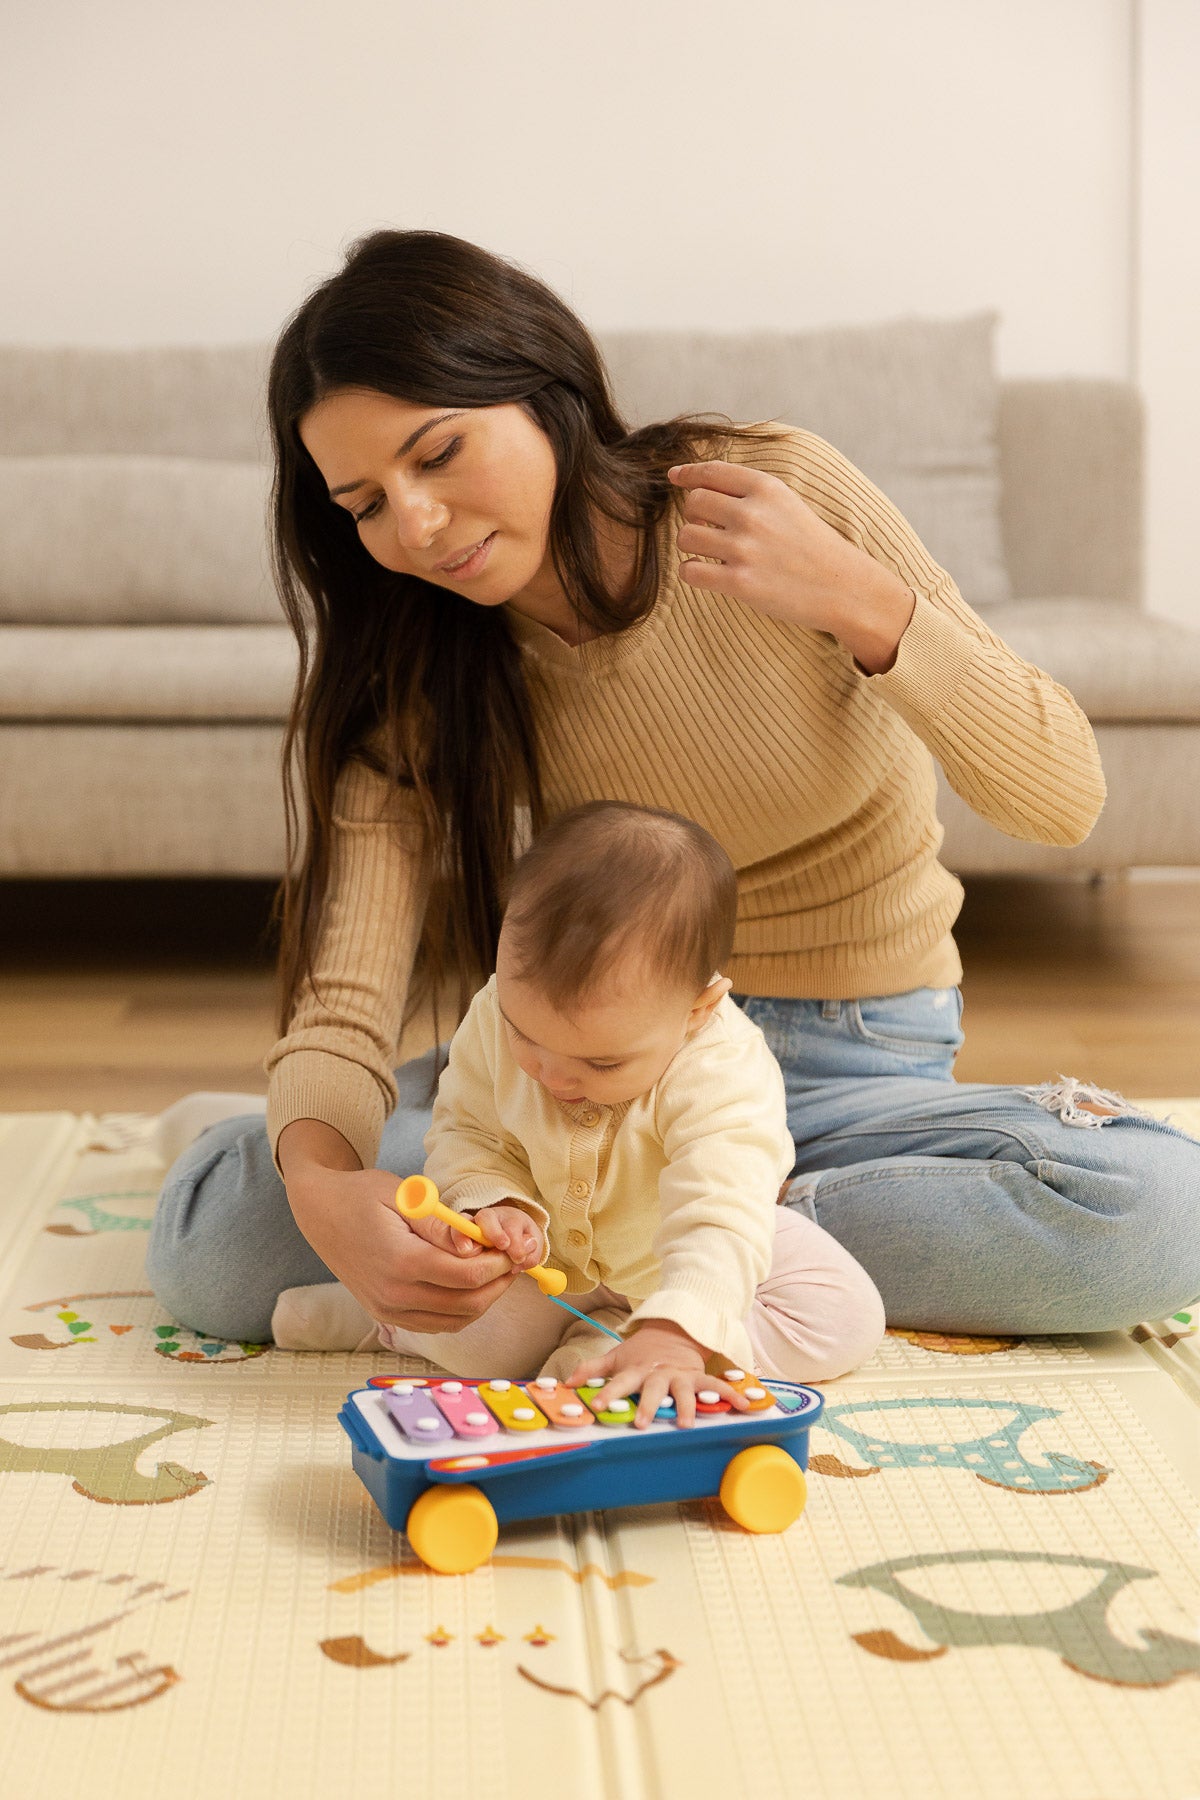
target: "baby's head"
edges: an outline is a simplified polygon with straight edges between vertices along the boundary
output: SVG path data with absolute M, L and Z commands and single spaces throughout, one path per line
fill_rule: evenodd
M 725 852 L 704 828 L 676 814 L 602 800 L 560 814 L 516 864 L 497 951 L 497 994 L 513 1053 L 521 1067 L 559 1100 L 618 1104 L 652 1089 L 687 1038 L 704 1025 L 732 983 L 718 974 L 732 948 L 737 903 L 736 874 Z

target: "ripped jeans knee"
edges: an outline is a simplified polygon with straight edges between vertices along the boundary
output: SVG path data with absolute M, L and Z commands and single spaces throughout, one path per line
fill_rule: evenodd
M 1126 1100 L 1123 1096 L 1074 1077 L 1059 1074 L 1057 1080 L 1019 1090 L 1040 1107 L 1058 1116 L 1065 1125 L 1098 1130 L 1115 1117 L 1152 1118 L 1150 1114 Z

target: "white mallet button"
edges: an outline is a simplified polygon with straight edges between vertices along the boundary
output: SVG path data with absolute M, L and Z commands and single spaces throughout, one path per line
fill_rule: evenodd
M 744 1390 L 745 1398 L 752 1400 L 757 1400 L 766 1397 L 766 1390 L 760 1387 L 752 1387 Z
M 426 1417 L 418 1419 L 417 1423 L 418 1429 L 424 1431 L 434 1431 L 438 1429 L 440 1424 L 440 1420 Z
M 462 1392 L 462 1383 L 458 1381 L 443 1381 L 440 1385 L 440 1391 L 447 1394 L 454 1395 Z
M 745 1379 L 745 1372 L 739 1369 L 729 1368 L 724 1371 L 724 1378 L 731 1383 L 735 1383 Z
M 512 1385 L 510 1380 L 502 1378 L 496 1378 L 489 1383 L 490 1389 L 495 1392 L 506 1392 Z
M 535 1380 L 534 1384 L 540 1391 L 551 1392 L 558 1386 L 556 1378 L 550 1377 L 540 1377 Z
M 524 1407 L 520 1406 L 513 1409 L 513 1419 L 521 1421 L 528 1421 L 534 1419 L 536 1415 L 535 1410 L 531 1407 Z
M 572 1402 L 562 1404 L 561 1411 L 563 1417 L 575 1418 L 583 1416 L 585 1408 L 580 1404 Z
M 481 1411 L 473 1411 L 465 1414 L 465 1422 L 470 1425 L 475 1426 L 486 1425 L 489 1421 L 489 1415 Z
M 615 1412 L 627 1410 L 631 1407 L 631 1402 L 626 1399 L 620 1398 L 610 1401 L 608 1410 Z
M 697 1392 L 696 1397 L 697 1401 L 707 1404 L 714 1404 L 719 1402 L 721 1397 L 715 1390 L 702 1390 Z

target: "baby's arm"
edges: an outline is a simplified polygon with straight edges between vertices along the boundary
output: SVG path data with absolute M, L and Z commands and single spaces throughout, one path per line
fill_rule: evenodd
M 544 1255 L 549 1215 L 540 1202 L 525 1148 L 504 1125 L 496 1106 L 494 1073 L 489 1062 L 485 991 L 478 995 L 452 1042 L 447 1068 L 442 1074 L 425 1143 L 425 1174 L 436 1184 L 445 1203 L 466 1216 L 473 1217 L 491 1245 L 504 1250 L 516 1267 L 530 1267 Z M 434 1240 L 465 1255 L 479 1254 L 480 1246 L 447 1224 L 431 1218 L 416 1223 L 437 1227 L 445 1236 Z
M 789 1173 L 794 1160 L 782 1073 L 760 1033 L 739 1015 L 730 1025 L 719 1019 L 676 1059 L 656 1094 L 656 1117 L 666 1161 L 659 1178 L 659 1222 L 653 1245 L 660 1264 L 657 1288 L 634 1308 L 632 1324 L 670 1322 L 707 1353 L 720 1352 L 738 1363 L 749 1351 L 743 1325 L 759 1286 L 770 1274 L 775 1236 L 775 1204 L 781 1180 Z

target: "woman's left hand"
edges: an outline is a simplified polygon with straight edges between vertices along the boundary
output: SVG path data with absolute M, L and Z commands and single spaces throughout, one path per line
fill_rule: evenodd
M 641 1392 L 633 1423 L 637 1428 L 649 1425 L 668 1394 L 674 1401 L 677 1424 L 686 1428 L 694 1425 L 696 1393 L 712 1390 L 731 1401 L 737 1410 L 748 1410 L 749 1403 L 730 1384 L 705 1372 L 706 1351 L 679 1327 L 666 1320 L 643 1324 L 612 1351 L 581 1363 L 570 1376 L 570 1385 L 578 1387 L 586 1382 L 603 1381 L 604 1385 L 591 1403 L 602 1409 L 613 1400 Z
M 685 554 L 678 573 L 687 586 L 728 594 L 763 615 L 836 636 L 871 674 L 890 666 L 915 606 L 915 596 L 896 573 L 839 534 L 779 477 L 744 465 L 717 460 L 676 466 L 669 471 L 670 481 L 684 490 L 684 524 L 677 533 L 678 549 Z M 717 558 L 717 562 L 687 560 L 691 557 Z

